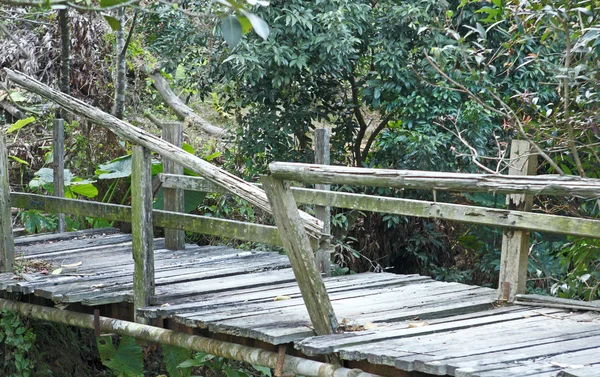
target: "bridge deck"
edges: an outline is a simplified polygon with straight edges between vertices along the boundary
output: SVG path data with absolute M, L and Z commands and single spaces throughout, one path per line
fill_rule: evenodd
M 184 251 L 165 251 L 162 239 L 155 240 L 156 296 L 152 306 L 140 310 L 142 315 L 151 318 L 168 318 L 189 327 L 259 340 L 275 345 L 294 342 L 297 349 L 309 356 L 337 352 L 344 360 L 367 360 L 372 364 L 398 368 L 387 375 L 402 376 L 403 372 L 417 371 L 435 375 L 472 376 L 555 376 L 559 373 L 575 376 L 600 376 L 600 316 L 595 313 L 572 313 L 561 309 L 541 308 L 532 309 L 516 306 L 494 307 L 495 290 L 455 283 L 438 282 L 423 276 L 368 273 L 327 278 L 325 282 L 336 313 L 344 331 L 331 336 L 315 337 L 287 257 L 276 253 L 237 250 L 229 247 L 201 247 L 189 244 Z M 103 230 L 54 235 L 20 237 L 15 240 L 16 253 L 22 260 L 19 279 L 12 274 L 0 274 L 0 290 L 43 297 L 63 306 L 76 303 L 92 306 L 132 301 L 132 276 L 131 237 L 112 230 Z M 47 266 L 34 260 L 50 262 L 53 266 Z M 60 274 L 51 273 L 62 266 Z

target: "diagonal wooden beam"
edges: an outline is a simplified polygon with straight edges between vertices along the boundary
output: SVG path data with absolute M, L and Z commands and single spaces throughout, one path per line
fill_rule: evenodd
M 266 194 L 263 190 L 222 169 L 215 166 L 152 134 L 134 126 L 80 100 L 55 90 L 44 84 L 20 72 L 5 68 L 8 79 L 22 87 L 54 102 L 69 111 L 102 126 L 106 127 L 119 136 L 136 144 L 143 146 L 152 151 L 199 174 L 211 182 L 244 199 L 268 213 L 272 213 Z M 304 212 L 300 212 L 301 219 L 309 235 L 315 238 L 320 238 L 322 227 L 322 222 Z

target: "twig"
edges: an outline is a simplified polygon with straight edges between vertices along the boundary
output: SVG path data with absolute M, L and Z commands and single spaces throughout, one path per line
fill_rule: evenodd
M 447 80 L 459 88 L 471 98 L 483 107 L 488 110 L 511 120 L 515 122 L 520 135 L 536 150 L 536 152 L 546 160 L 558 174 L 565 175 L 564 171 L 543 151 L 541 147 L 531 139 L 524 129 L 522 124 L 512 109 L 493 92 L 489 90 L 488 91 L 493 98 L 504 108 L 505 112 L 493 108 L 485 103 L 477 96 L 470 91 L 463 85 L 454 80 L 441 70 L 433 60 L 429 56 L 425 51 L 424 53 L 427 61 L 435 70 Z
M 0 24 L 0 31 L 1 31 L 10 39 L 15 43 L 18 49 L 19 49 L 26 59 L 29 59 L 30 57 L 29 53 L 23 48 L 18 40 L 6 27 L 1 21 Z

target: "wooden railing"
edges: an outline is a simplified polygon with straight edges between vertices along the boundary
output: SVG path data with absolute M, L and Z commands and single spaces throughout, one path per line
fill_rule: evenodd
M 263 188 L 244 181 L 182 150 L 176 135 L 167 136 L 168 142 L 73 98 L 58 92 L 20 73 L 6 70 L 9 79 L 24 87 L 56 102 L 64 108 L 111 130 L 121 137 L 133 143 L 132 206 L 126 206 L 20 193 L 9 193 L 6 149 L 2 136 L 0 143 L 0 269 L 10 272 L 14 258 L 10 208 L 15 207 L 95 217 L 132 223 L 134 268 L 134 308 L 148 305 L 154 292 L 153 237 L 151 224 L 169 229 L 166 233 L 170 249 L 183 247 L 180 230 L 284 246 L 286 250 L 315 330 L 319 335 L 330 334 L 339 327 L 318 268 L 314 253 L 321 245 L 323 222 L 299 210 L 296 203 L 314 204 L 324 214 L 329 206 L 498 226 L 505 228 L 499 297 L 510 301 L 519 293 L 523 293 L 526 276 L 529 231 L 535 230 L 587 237 L 600 237 L 600 221 L 527 212 L 530 195 L 570 195 L 597 199 L 600 195 L 600 180 L 572 177 L 515 175 L 528 171 L 530 151 L 516 141 L 511 158 L 514 168 L 510 176 L 370 169 L 286 163 L 274 163 L 270 165 L 271 176 L 262 178 Z M 332 184 L 343 184 L 429 190 L 476 191 L 516 194 L 521 197 L 510 196 L 507 210 L 472 206 L 307 189 L 289 188 L 289 180 L 326 186 Z M 277 227 L 178 213 L 181 190 L 218 191 L 237 195 L 264 210 L 273 214 Z M 173 163 L 159 179 L 171 199 L 164 211 L 152 210 L 151 150 Z M 174 174 L 179 166 L 186 167 L 203 176 L 199 178 Z M 328 255 L 324 250 L 319 256 L 319 264 L 323 265 Z

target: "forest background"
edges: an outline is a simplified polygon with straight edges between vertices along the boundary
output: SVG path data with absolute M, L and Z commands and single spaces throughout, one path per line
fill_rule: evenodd
M 596 0 L 552 1 L 473 0 L 271 1 L 210 2 L 206 1 L 132 1 L 0 0 L 0 66 L 18 70 L 156 134 L 165 122 L 183 122 L 188 151 L 254 182 L 271 161 L 313 162 L 312 140 L 315 128 L 327 127 L 331 132 L 332 164 L 384 168 L 461 172 L 506 173 L 511 139 L 528 140 L 538 157 L 537 174 L 571 174 L 594 178 L 600 177 L 599 110 L 600 2 Z M 332 220 L 337 274 L 371 270 L 426 274 L 441 280 L 496 286 L 502 236 L 500 228 L 334 209 Z M 15 191 L 51 191 L 51 135 L 53 118 L 66 117 L 67 195 L 117 203 L 129 202 L 129 146 L 105 129 L 58 111 L 57 107 L 8 83 L 0 70 L 0 119 L 12 159 L 10 183 Z M 533 233 L 531 238 L 528 291 L 591 300 L 600 299 L 600 253 L 597 240 Z M 201 204 L 186 209 L 199 214 L 265 223 L 272 220 L 243 201 L 227 195 L 207 194 Z M 597 219 L 598 202 L 572 198 L 536 197 L 533 211 Z M 492 194 L 437 194 L 436 200 L 504 208 L 505 196 Z M 432 191 L 380 189 L 344 186 L 331 189 L 360 193 L 432 200 Z M 35 211 L 22 211 L 17 217 L 29 232 L 54 230 L 56 217 Z M 83 218 L 67 218 L 70 230 L 110 225 L 105 222 Z M 188 241 L 200 243 L 230 242 L 188 234 Z M 262 245 L 235 244 L 242 247 L 266 247 Z

